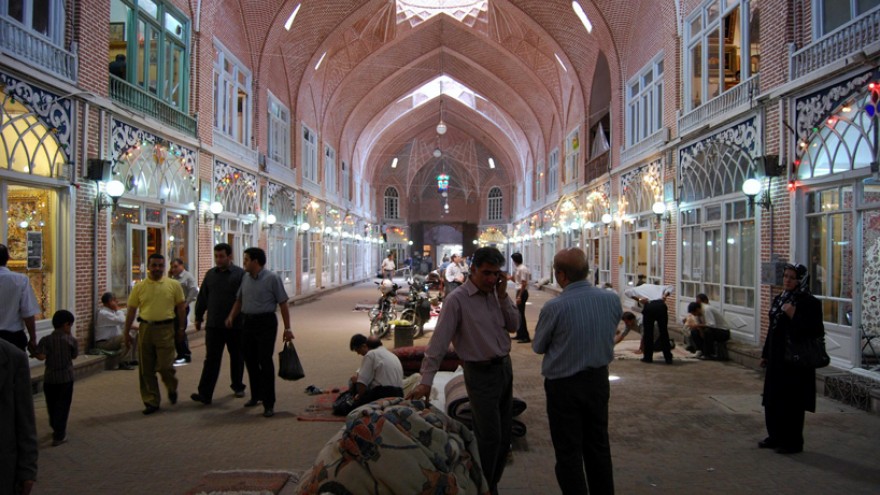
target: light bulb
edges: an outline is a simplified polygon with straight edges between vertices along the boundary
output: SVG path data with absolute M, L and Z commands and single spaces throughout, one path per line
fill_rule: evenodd
M 441 119 L 436 128 L 437 133 L 440 135 L 444 135 L 447 131 L 447 127 L 443 120 Z

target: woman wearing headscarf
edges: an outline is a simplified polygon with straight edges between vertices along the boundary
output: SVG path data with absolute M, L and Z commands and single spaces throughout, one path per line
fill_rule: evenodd
M 765 418 L 768 437 L 758 443 L 759 448 L 773 448 L 777 453 L 790 454 L 802 452 L 805 411 L 815 412 L 816 396 L 815 370 L 786 363 L 784 357 L 787 340 L 824 337 L 824 330 L 821 303 L 810 292 L 808 269 L 800 264 L 792 265 L 785 265 L 783 279 L 783 292 L 774 298 L 769 314 L 770 323 L 762 354 L 761 365 L 766 371 L 762 403 L 765 409 Z

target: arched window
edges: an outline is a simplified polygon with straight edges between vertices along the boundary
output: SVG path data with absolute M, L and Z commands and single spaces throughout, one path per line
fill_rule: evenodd
M 503 205 L 503 195 L 501 189 L 497 187 L 493 187 L 489 192 L 488 197 L 488 220 L 493 221 L 502 219 Z
M 393 187 L 388 187 L 385 191 L 384 197 L 385 205 L 385 219 L 399 219 L 399 195 L 397 189 Z

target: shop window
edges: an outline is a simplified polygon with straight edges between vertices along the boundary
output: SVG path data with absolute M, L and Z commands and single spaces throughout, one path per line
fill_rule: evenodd
M 557 192 L 558 186 L 559 164 L 559 150 L 555 148 L 548 157 L 547 184 L 547 194 L 551 195 Z
M 6 86 L 0 85 L 0 89 L 4 89 L 0 111 L 0 161 L 1 166 L 18 173 L 53 178 L 62 178 L 66 161 L 63 151 L 50 128 L 43 124 L 39 117 L 33 113 L 19 101 L 5 93 Z
M 0 203 L 7 205 L 5 210 L 0 210 L 5 224 L 5 238 L 0 237 L 0 241 L 7 246 L 10 256 L 7 266 L 10 270 L 27 275 L 36 298 L 40 311 L 36 316 L 37 321 L 50 318 L 56 309 L 59 289 L 57 240 L 55 234 L 59 231 L 58 216 L 58 195 L 53 189 L 15 185 L 0 181 Z
M 852 211 L 854 199 L 852 186 L 841 186 L 820 190 L 812 191 L 806 194 L 807 238 L 807 260 L 800 261 L 810 269 L 811 291 L 822 303 L 824 321 L 833 324 L 848 326 L 852 324 L 853 273 L 855 266 L 855 223 Z
M 60 0 L 11 0 L 0 3 L 0 16 L 15 22 L 27 30 L 40 35 L 49 39 L 56 45 L 60 46 L 64 43 L 65 19 L 64 1 Z
M 661 52 L 657 57 L 640 70 L 638 74 L 628 82 L 626 96 L 626 142 L 627 146 L 632 146 L 659 131 L 663 125 L 663 76 L 664 66 L 663 53 Z
M 252 76 L 250 70 L 216 39 L 214 45 L 216 53 L 214 64 L 214 131 L 230 139 L 237 144 L 247 148 L 251 148 L 253 95 L 252 91 Z
M 336 196 L 338 190 L 337 185 L 336 153 L 332 147 L 325 145 L 324 154 L 324 183 L 327 195 Z
M 816 125 L 808 138 L 799 140 L 797 153 L 798 161 L 797 176 L 801 179 L 807 179 L 869 167 L 872 160 L 873 150 L 873 119 L 865 109 L 866 105 L 872 104 L 869 95 L 862 95 L 852 100 L 844 102 L 832 114 Z M 810 97 L 807 103 L 817 98 Z
M 399 219 L 399 195 L 397 189 L 393 187 L 389 187 L 385 190 L 384 197 L 384 217 L 387 219 Z
M 150 1 L 140 0 L 111 0 L 110 7 L 108 64 L 111 76 L 136 86 L 184 112 L 188 109 L 190 21 L 169 2 L 161 0 Z
M 862 15 L 880 6 L 880 0 L 813 0 L 816 14 L 815 19 L 815 34 L 817 38 L 821 37 L 831 32 Z
M 501 189 L 497 187 L 493 187 L 490 191 L 488 197 L 488 220 L 493 221 L 501 220 L 503 215 L 503 195 Z
M 290 167 L 290 112 L 275 96 L 268 92 L 268 133 L 267 154 L 269 159 L 283 166 Z
M 565 142 L 566 154 L 565 177 L 564 179 L 566 183 L 577 182 L 579 176 L 580 164 L 580 141 L 577 129 L 568 135 Z
M 317 162 L 318 153 L 317 142 L 317 134 L 303 124 L 302 129 L 302 147 L 303 178 L 317 184 L 318 165 Z

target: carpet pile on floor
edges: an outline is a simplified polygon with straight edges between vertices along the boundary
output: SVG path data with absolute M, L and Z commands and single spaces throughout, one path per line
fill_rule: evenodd
M 205 473 L 197 485 L 184 493 L 188 495 L 278 495 L 286 486 L 295 487 L 300 477 L 298 473 L 279 471 L 243 470 L 239 471 L 212 471 Z

